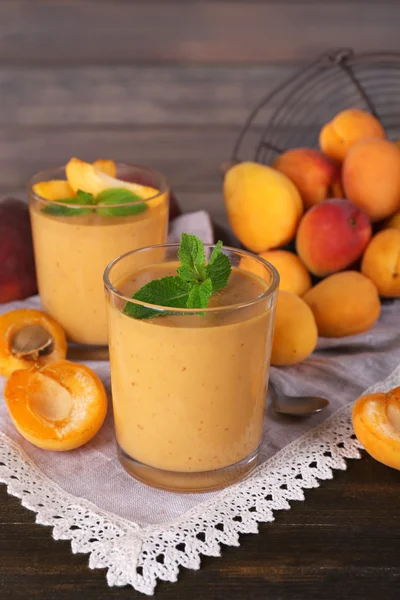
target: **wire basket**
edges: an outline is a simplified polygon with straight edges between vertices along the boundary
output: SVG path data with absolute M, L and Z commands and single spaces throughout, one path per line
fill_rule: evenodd
M 359 108 L 372 112 L 381 122 L 390 140 L 400 138 L 400 54 L 387 52 L 357 55 L 350 49 L 342 49 L 327 52 L 283 82 L 280 86 L 262 98 L 247 119 L 235 143 L 231 158 L 234 163 L 243 160 L 253 160 L 267 165 L 275 158 L 277 153 L 299 146 L 318 147 L 318 138 L 321 127 L 339 112 L 347 108 Z

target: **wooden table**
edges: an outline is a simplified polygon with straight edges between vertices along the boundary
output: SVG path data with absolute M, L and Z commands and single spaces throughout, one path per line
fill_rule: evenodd
M 293 502 L 291 510 L 277 512 L 275 522 L 260 526 L 260 534 L 242 536 L 240 548 L 224 548 L 221 558 L 204 558 L 200 571 L 182 570 L 177 584 L 159 583 L 155 597 L 167 600 L 187 600 L 206 598 L 210 600 L 347 600 L 398 600 L 400 580 L 400 482 L 399 473 L 381 465 L 367 456 L 361 460 L 349 461 L 347 472 L 337 472 L 333 480 L 323 482 L 320 488 L 307 491 L 305 502 Z M 87 555 L 72 555 L 69 542 L 52 540 L 49 528 L 34 524 L 34 514 L 22 508 L 18 500 L 6 495 L 5 486 L 0 486 L 0 600 L 120 600 L 145 597 L 130 588 L 108 588 L 104 570 L 89 571 Z
M 232 1 L 152 0 L 0 0 L 0 193 L 24 195 L 24 183 L 35 171 L 65 162 L 72 154 L 91 161 L 99 156 L 148 164 L 163 171 L 169 178 L 185 211 L 206 207 L 217 221 L 225 221 L 218 164 L 228 158 L 240 125 L 259 98 L 305 61 L 330 48 L 353 46 L 357 51 L 400 50 L 398 31 L 400 3 L 389 0 L 328 0 Z M 307 491 L 305 503 L 294 502 L 291 511 L 277 513 L 275 523 L 260 526 L 260 535 L 243 536 L 240 548 L 224 548 L 222 559 L 204 558 L 200 572 L 183 570 L 178 584 L 159 584 L 157 598 L 176 599 L 324 600 L 328 599 L 393 600 L 400 598 L 400 474 L 368 458 L 350 462 L 348 471 L 337 473 L 334 480 L 323 482 L 320 489 Z M 69 542 L 52 540 L 49 529 L 34 524 L 34 515 L 21 507 L 17 499 L 8 497 L 3 485 L 0 490 L 0 600 L 105 600 L 143 597 L 131 589 L 108 588 L 103 571 L 89 571 L 85 555 L 71 555 Z

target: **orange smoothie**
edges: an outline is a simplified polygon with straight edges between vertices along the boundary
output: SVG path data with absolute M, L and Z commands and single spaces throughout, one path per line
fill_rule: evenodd
M 108 263 L 116 257 L 133 249 L 165 242 L 168 218 L 167 193 L 164 198 L 141 214 L 121 217 L 109 216 L 100 216 L 95 210 L 88 215 L 66 216 L 53 216 L 42 211 L 40 206 L 31 203 L 31 216 L 38 286 L 43 309 L 62 325 L 70 341 L 86 344 L 107 345 L 107 326 L 103 282 L 103 272 Z
M 270 296 L 254 301 L 270 287 L 261 278 L 234 267 L 227 287 L 213 296 L 204 314 L 172 314 L 145 320 L 135 319 L 124 314 L 119 307 L 108 300 L 111 372 L 114 413 L 117 442 L 123 454 L 140 463 L 160 470 L 183 473 L 202 473 L 226 468 L 237 464 L 256 452 L 261 440 L 271 347 L 275 298 Z M 170 262 L 140 269 L 132 275 L 114 283 L 114 287 L 128 297 L 148 281 L 175 274 L 178 264 Z

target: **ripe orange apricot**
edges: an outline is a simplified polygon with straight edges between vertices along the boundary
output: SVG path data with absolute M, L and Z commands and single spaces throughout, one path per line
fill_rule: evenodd
M 35 367 L 16 371 L 11 375 L 6 384 L 4 394 L 9 414 L 18 432 L 31 443 L 40 448 L 55 451 L 64 451 L 78 448 L 93 438 L 103 424 L 107 410 L 107 397 L 103 384 L 95 373 L 85 365 L 75 364 L 66 360 L 60 360 L 40 368 Z
M 370 455 L 381 463 L 394 468 L 400 470 L 400 387 L 396 387 L 387 393 L 375 393 L 362 396 L 354 404 L 352 415 L 354 431 L 359 441 Z
M 42 366 L 47 364 L 53 361 L 65 358 L 67 350 L 67 345 L 65 333 L 61 326 L 52 318 L 43 312 L 33 309 L 18 309 L 0 315 L 0 374 L 4 376 L 8 376 L 16 370 L 29 368 L 35 364 Z M 18 352 L 15 344 L 16 336 L 21 334 L 24 329 L 29 335 L 29 330 L 36 328 L 43 331 L 41 332 L 49 335 L 49 344 L 42 350 L 29 352 L 29 347 L 24 353 L 23 348 Z
M 331 158 L 339 162 L 344 160 L 349 150 L 359 141 L 368 138 L 374 138 L 385 139 L 386 136 L 383 127 L 377 118 L 368 112 L 357 109 L 348 109 L 339 113 L 329 122 L 323 127 L 320 133 L 319 141 L 322 152 Z

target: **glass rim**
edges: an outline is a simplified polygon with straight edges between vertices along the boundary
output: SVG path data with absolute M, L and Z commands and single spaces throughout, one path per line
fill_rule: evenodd
M 112 260 L 107 266 L 103 274 L 103 282 L 105 287 L 108 291 L 122 300 L 148 308 L 155 310 L 160 313 L 165 312 L 176 314 L 197 315 L 200 313 L 218 313 L 246 308 L 259 303 L 273 294 L 277 289 L 279 284 L 280 278 L 278 271 L 273 265 L 261 257 L 245 250 L 223 245 L 223 249 L 231 253 L 244 257 L 248 257 L 262 264 L 271 273 L 272 277 L 271 283 L 265 291 L 251 300 L 223 306 L 202 308 L 182 308 L 163 306 L 137 300 L 125 295 L 112 285 L 110 278 L 111 271 L 115 265 L 129 256 L 138 253 L 151 250 L 174 248 L 179 249 L 180 243 L 165 243 L 136 249 L 125 253 Z M 210 244 L 204 244 L 204 248 L 215 248 L 215 243 Z
M 140 203 L 147 203 L 154 200 L 166 193 L 170 192 L 170 185 L 166 177 L 160 172 L 152 168 L 136 164 L 117 161 L 112 161 L 118 166 L 132 168 L 150 173 L 162 179 L 163 183 L 160 190 L 155 194 L 148 198 L 120 204 L 113 204 L 112 208 L 124 208 Z M 66 164 L 45 169 L 34 174 L 28 181 L 26 185 L 27 186 L 28 198 L 32 196 L 34 199 L 43 203 L 65 207 L 66 203 L 55 200 L 50 200 L 45 198 L 34 192 L 33 187 L 36 183 L 43 181 L 50 181 L 47 177 L 53 172 L 65 170 Z M 88 209 L 96 211 L 106 207 L 102 205 L 96 205 L 74 204 L 68 206 L 72 209 Z M 44 179 L 37 179 L 42 176 Z M 135 183 L 133 182 L 124 182 L 127 183 Z M 143 186 L 146 187 L 153 187 L 151 186 Z

